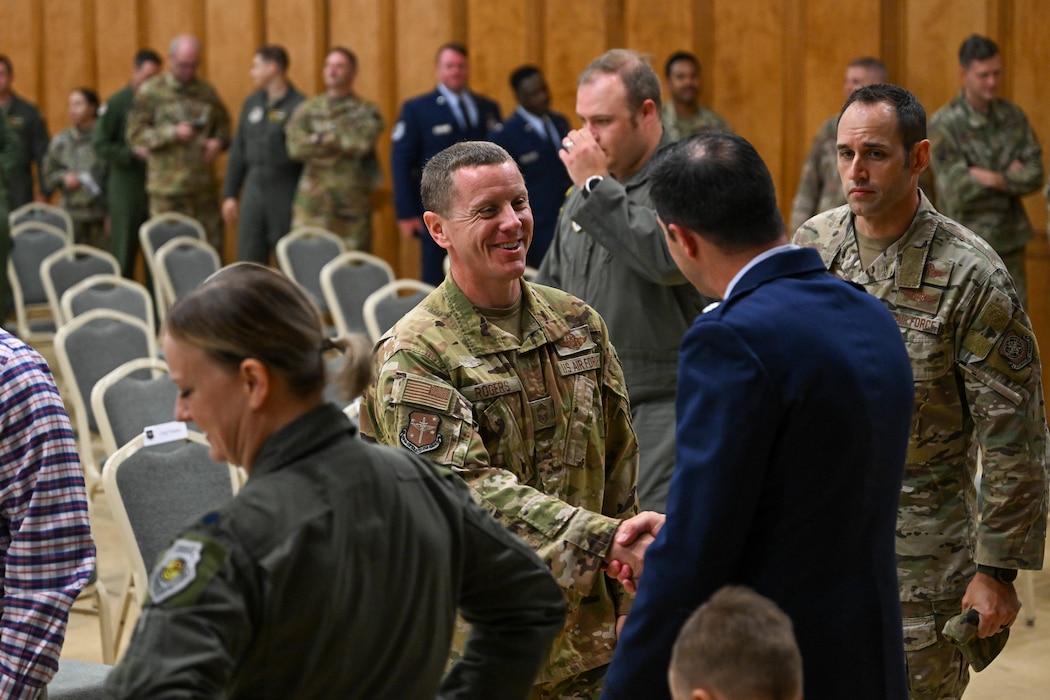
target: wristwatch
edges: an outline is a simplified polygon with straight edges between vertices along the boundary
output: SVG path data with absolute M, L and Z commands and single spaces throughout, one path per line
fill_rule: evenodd
M 1012 584 L 1016 579 L 1019 572 L 1015 569 L 1003 568 L 978 564 L 977 571 L 991 577 L 1004 584 Z
M 590 194 L 597 185 L 603 181 L 604 176 L 600 175 L 594 175 L 587 178 L 584 185 L 583 189 L 586 194 Z

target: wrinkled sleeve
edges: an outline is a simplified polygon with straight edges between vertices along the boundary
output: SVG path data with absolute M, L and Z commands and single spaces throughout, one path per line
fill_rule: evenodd
M 366 156 L 374 151 L 375 144 L 384 126 L 382 115 L 374 105 L 368 104 L 361 111 L 353 129 L 340 130 L 337 134 L 337 148 L 344 156 L 355 157 Z
M 211 119 L 211 130 L 209 136 L 212 138 L 216 138 L 222 141 L 224 149 L 228 148 L 231 142 L 232 134 L 232 121 L 228 110 L 224 103 L 215 91 L 211 89 L 209 97 L 209 101 L 212 106 Z
M 40 166 L 42 183 L 46 186 L 46 191 L 60 191 L 64 189 L 63 184 L 64 177 L 69 171 L 66 160 L 68 156 L 64 140 L 60 134 L 52 141 Z
M 413 390 L 418 397 L 424 392 L 440 398 L 443 408 L 432 402 L 420 410 L 439 416 L 440 447 L 423 453 L 425 457 L 448 466 L 468 484 L 478 502 L 497 517 L 509 530 L 524 539 L 551 570 L 560 586 L 569 590 L 589 591 L 600 574 L 604 558 L 608 555 L 619 519 L 574 506 L 525 484 L 511 471 L 493 467 L 473 415 L 471 403 L 451 385 L 447 372 L 435 361 L 418 353 L 402 350 L 391 352 L 392 339 L 378 346 L 375 355 L 376 377 L 366 396 L 361 424 L 361 432 L 381 443 L 411 448 L 411 437 L 404 407 L 398 407 L 410 377 L 420 378 L 427 388 Z
M 939 208 L 956 211 L 961 204 L 989 201 L 999 198 L 1002 194 L 983 186 L 969 174 L 970 164 L 967 160 L 954 124 L 947 116 L 931 120 L 929 134 L 931 145 L 931 164 L 935 177 L 935 186 Z
M 978 287 L 960 322 L 965 330 L 958 366 L 962 373 L 967 406 L 974 420 L 982 459 L 981 506 L 975 560 L 982 564 L 1007 568 L 1040 569 L 1043 563 L 1047 518 L 1047 428 L 1043 400 L 1039 352 L 1029 319 L 1015 300 L 1007 274 L 1000 270 L 995 272 L 989 282 Z
M 94 128 L 92 139 L 93 146 L 99 157 L 112 164 L 127 166 L 133 164 L 134 158 L 131 148 L 128 144 L 121 129 L 121 120 L 116 111 L 111 104 L 98 119 Z
M 155 100 L 149 82 L 137 92 L 128 114 L 126 132 L 127 140 L 132 147 L 143 147 L 151 151 L 158 150 L 169 146 L 177 142 L 175 131 L 177 124 L 172 123 L 160 125 L 154 123 Z
M 95 549 L 90 530 L 84 481 L 73 432 L 51 375 L 42 359 L 9 357 L 0 369 L 0 472 L 2 476 L 2 527 L 0 542 L 2 552 L 2 611 L 0 615 L 0 697 L 8 699 L 34 698 L 55 673 L 64 639 L 69 609 L 95 568 Z
M 1021 196 L 1038 191 L 1043 181 L 1044 174 L 1041 148 L 1037 138 L 1026 118 L 1019 133 L 1020 137 L 1015 152 L 1015 159 L 1020 161 L 1024 167 L 1016 171 L 1007 171 L 1003 173 L 1005 181 L 1007 193 L 1014 196 Z

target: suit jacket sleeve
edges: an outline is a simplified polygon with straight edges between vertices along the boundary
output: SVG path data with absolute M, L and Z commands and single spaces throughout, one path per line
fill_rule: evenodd
M 729 580 L 730 572 L 738 568 L 762 489 L 765 467 L 775 436 L 777 397 L 760 361 L 743 339 L 720 321 L 700 322 L 687 333 L 682 344 L 679 377 L 676 466 L 670 487 L 666 521 L 655 543 L 647 551 L 643 582 L 620 639 L 605 685 L 604 698 L 670 698 L 666 678 L 671 649 L 681 626 L 694 609 Z M 702 420 L 705 430 L 695 429 Z

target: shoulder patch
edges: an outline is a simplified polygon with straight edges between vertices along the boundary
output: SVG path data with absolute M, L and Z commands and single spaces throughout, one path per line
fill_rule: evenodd
M 402 446 L 417 454 L 422 454 L 438 448 L 442 443 L 442 437 L 439 430 L 441 423 L 441 418 L 438 414 L 419 411 L 411 411 L 408 416 L 408 424 L 400 431 L 399 440 Z
M 391 135 L 391 140 L 396 142 L 401 139 L 404 135 L 406 127 L 403 121 L 398 121 L 394 126 Z
M 179 538 L 168 550 L 153 571 L 149 580 L 149 596 L 153 603 L 161 603 L 189 587 L 195 580 L 203 549 L 203 543 Z
M 1021 329 L 1011 328 L 1006 331 L 999 343 L 997 351 L 1011 369 L 1016 372 L 1025 368 L 1033 361 L 1035 352 L 1035 341 L 1033 336 L 1022 327 Z
M 441 412 L 450 412 L 453 402 L 453 391 L 451 387 L 422 377 L 408 374 L 400 374 L 395 378 L 391 394 L 391 398 L 394 403 L 408 403 L 437 410 Z

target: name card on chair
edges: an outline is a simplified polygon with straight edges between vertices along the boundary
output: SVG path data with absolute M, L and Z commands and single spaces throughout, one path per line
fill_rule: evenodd
M 160 444 L 188 438 L 188 430 L 185 422 L 181 421 L 172 421 L 151 426 L 147 426 L 144 430 L 143 435 L 143 446 L 148 446 Z

